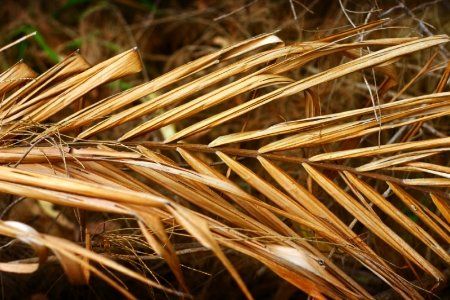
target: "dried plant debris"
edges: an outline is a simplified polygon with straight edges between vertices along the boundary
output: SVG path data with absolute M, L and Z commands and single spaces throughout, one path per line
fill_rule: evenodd
M 194 297 L 199 293 L 195 276 L 205 277 L 209 266 L 200 262 L 205 257 L 226 270 L 243 297 L 253 300 L 255 287 L 251 278 L 255 266 L 316 299 L 372 299 L 380 296 L 370 283 L 405 299 L 421 299 L 431 297 L 445 289 L 449 269 L 450 213 L 449 119 L 450 95 L 447 82 L 450 70 L 444 49 L 450 39 L 445 35 L 389 37 L 379 34 L 389 25 L 390 19 L 380 19 L 308 41 L 286 42 L 276 32 L 260 35 L 206 54 L 148 81 L 112 95 L 92 100 L 92 91 L 105 84 L 142 71 L 144 66 L 136 47 L 96 64 L 90 64 L 78 51 L 71 54 L 43 73 L 37 74 L 22 60 L 0 74 L 0 117 L 0 191 L 4 202 L 0 232 L 5 237 L 3 249 L 29 249 L 1 259 L 0 271 L 4 273 L 33 274 L 54 263 L 59 264 L 71 284 L 88 285 L 99 278 L 127 298 L 141 297 L 129 284 L 147 286 L 154 297 Z M 410 58 L 437 51 L 408 81 L 401 76 L 402 64 Z M 54 228 L 33 225 L 30 219 L 14 219 L 24 198 L 36 217 L 51 223 Z M 431 93 L 418 94 L 413 85 L 433 74 Z M 290 107 L 282 121 L 277 107 Z M 217 20 L 233 17 L 233 13 Z

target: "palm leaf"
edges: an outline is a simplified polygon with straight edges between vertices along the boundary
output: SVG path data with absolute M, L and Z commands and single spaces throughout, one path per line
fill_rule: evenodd
M 71 280 L 87 283 L 91 273 L 106 281 L 128 298 L 134 297 L 116 278 L 107 276 L 98 265 L 121 273 L 165 292 L 185 296 L 189 289 L 176 248 L 181 238 L 196 240 L 219 259 L 247 298 L 253 298 L 238 267 L 227 255 L 226 249 L 250 257 L 299 289 L 316 298 L 373 298 L 365 284 L 352 277 L 333 256 L 337 252 L 351 260 L 355 266 L 373 274 L 404 298 L 420 299 L 432 286 L 414 283 L 391 265 L 400 262 L 409 264 L 409 272 L 430 277 L 438 286 L 443 284 L 450 259 L 447 251 L 450 232 L 448 203 L 449 167 L 437 158 L 447 155 L 450 145 L 450 137 L 411 139 L 423 123 L 444 119 L 450 114 L 450 94 L 444 90 L 448 69 L 443 74 L 435 93 L 406 98 L 401 95 L 430 68 L 434 55 L 416 76 L 394 98 L 387 98 L 390 90 L 399 83 L 396 62 L 410 55 L 448 42 L 447 36 L 432 36 L 424 38 L 383 38 L 349 42 L 361 30 L 375 30 L 385 21 L 381 20 L 318 40 L 286 44 L 273 33 L 259 36 L 199 58 L 150 81 L 82 107 L 73 106 L 94 89 L 105 83 L 142 71 L 138 50 L 132 49 L 91 67 L 77 52 L 72 54 L 41 75 L 37 75 L 21 61 L 0 75 L 0 90 L 5 97 L 1 104 L 0 192 L 59 205 L 131 218 L 139 232 L 132 240 L 142 247 L 151 249 L 169 265 L 183 293 L 167 287 L 91 250 L 87 231 L 85 249 L 67 240 L 37 232 L 21 223 L 0 222 L 0 234 L 26 242 L 36 250 L 39 261 L 35 265 L 18 262 L 0 263 L 0 270 L 6 272 L 32 273 L 48 259 L 44 249 L 52 250 Z M 320 115 L 323 107 L 316 87 L 365 70 L 372 70 L 385 79 L 377 91 L 381 104 Z M 305 92 L 304 117 L 276 124 L 261 121 L 248 131 L 242 117 L 298 95 Z M 298 80 L 293 74 L 311 62 L 337 55 L 348 61 Z M 149 141 L 144 135 L 155 137 L 166 125 L 181 129 L 162 141 Z M 394 251 L 387 256 L 360 235 L 362 231 Z M 401 143 L 392 138 L 393 130 L 409 130 Z M 416 222 L 402 209 L 406 205 L 423 223 Z M 374 132 L 379 135 L 379 145 L 371 144 Z M 437 255 L 431 259 L 425 254 L 428 249 Z M 372 53 L 365 50 L 368 46 L 380 48 Z M 421 241 L 420 248 L 410 242 Z M 333 209 L 336 202 L 342 208 Z

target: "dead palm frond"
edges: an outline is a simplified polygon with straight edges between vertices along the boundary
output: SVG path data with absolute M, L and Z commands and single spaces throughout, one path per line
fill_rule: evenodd
M 450 93 L 444 91 L 449 68 L 445 69 L 435 93 L 408 97 L 398 94 L 392 99 L 388 93 L 398 83 L 396 62 L 405 57 L 448 42 L 448 36 L 432 36 L 424 38 L 385 38 L 350 41 L 362 30 L 376 30 L 384 21 L 380 20 L 318 40 L 286 44 L 274 34 L 265 34 L 197 59 L 148 82 L 82 107 L 75 105 L 101 84 L 141 71 L 141 63 L 137 49 L 132 49 L 91 67 L 78 53 L 74 53 L 41 75 L 37 75 L 21 61 L 0 75 L 1 106 L 0 192 L 77 209 L 100 212 L 133 219 L 139 234 L 133 241 L 140 247 L 148 247 L 166 261 L 179 284 L 179 289 L 166 286 L 115 262 L 105 253 L 95 253 L 90 243 L 91 235 L 81 220 L 84 248 L 68 240 L 41 233 L 22 223 L 6 221 L 0 223 L 0 233 L 30 245 L 36 252 L 37 262 L 15 261 L 0 264 L 1 272 L 32 273 L 49 259 L 48 249 L 55 255 L 73 282 L 88 283 L 90 274 L 98 276 L 130 298 L 134 297 L 110 271 L 121 273 L 167 293 L 188 297 L 189 291 L 176 250 L 177 239 L 190 237 L 214 253 L 228 271 L 247 298 L 253 297 L 224 248 L 257 260 L 280 277 L 313 297 L 342 299 L 373 298 L 365 285 L 347 273 L 332 256 L 337 252 L 379 278 L 404 298 L 418 299 L 444 285 L 450 257 L 447 250 L 450 237 L 448 194 L 450 175 L 448 164 L 450 137 L 417 138 L 415 134 L 424 123 L 448 118 L 450 111 Z M 383 81 L 377 89 L 380 105 L 373 106 L 370 100 L 359 108 L 322 114 L 321 99 L 316 87 L 364 70 L 373 70 Z M 242 117 L 265 109 L 274 103 L 300 96 L 303 91 L 305 117 L 276 124 L 260 122 L 248 131 Z M 299 79 L 292 74 L 311 63 L 332 56 L 345 58 L 346 62 Z M 411 274 L 431 277 L 433 284 L 412 283 Z M 423 222 L 417 223 L 404 211 L 405 206 Z M 410 273 L 400 272 L 394 264 L 406 264 Z M 377 249 L 375 241 L 380 241 L 387 250 Z M 370 234 L 372 242 L 362 237 L 361 231 Z M 148 139 L 162 134 L 164 141 Z M 368 52 L 367 46 L 378 47 L 378 51 Z M 381 144 L 372 145 L 375 134 Z M 395 132 L 405 132 L 394 140 Z

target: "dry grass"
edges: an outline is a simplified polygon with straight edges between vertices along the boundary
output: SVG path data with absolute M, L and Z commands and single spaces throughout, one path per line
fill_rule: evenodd
M 417 10 L 402 6 L 359 13 L 364 19 L 355 26 L 342 2 L 341 17 L 354 26 L 294 42 L 282 36 L 291 30 L 298 33 L 296 22 L 282 32 L 267 33 L 237 42 L 199 56 L 145 82 L 104 97 L 95 92 L 105 84 L 144 71 L 145 52 L 133 47 L 93 66 L 80 52 L 72 53 L 39 75 L 22 60 L 0 74 L 0 120 L 0 190 L 8 201 L 0 223 L 0 233 L 6 237 L 0 270 L 5 273 L 33 274 L 59 262 L 69 283 L 105 289 L 97 279 L 104 281 L 124 297 L 231 297 L 262 298 L 266 293 L 280 298 L 297 297 L 296 289 L 317 299 L 426 298 L 445 292 L 449 264 L 450 218 L 449 197 L 450 180 L 448 123 L 450 111 L 450 94 L 447 83 L 450 73 L 446 47 L 447 35 L 402 34 L 406 28 L 396 28 L 395 19 L 382 19 L 400 8 L 421 28 L 427 24 L 410 16 Z M 224 268 L 235 283 L 222 279 L 218 284 L 223 290 L 207 292 L 201 288 L 209 272 L 218 274 Z M 216 19 L 222 23 L 238 17 L 240 10 L 257 10 L 259 6 L 251 3 Z M 26 211 L 42 221 L 35 223 L 23 220 Z M 17 46 L 17 41 L 0 49 L 7 52 Z M 239 286 L 240 293 L 224 289 Z

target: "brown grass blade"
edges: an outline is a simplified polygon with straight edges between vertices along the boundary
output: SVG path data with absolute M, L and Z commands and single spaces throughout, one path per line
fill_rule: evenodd
M 223 123 L 277 99 L 295 94 L 321 83 L 327 82 L 353 72 L 381 64 L 400 56 L 438 45 L 448 41 L 448 37 L 444 36 L 436 36 L 406 43 L 374 52 L 323 72 L 291 84 L 259 97 L 201 121 L 182 130 L 166 140 L 167 143 L 175 141 L 187 136 Z
M 409 162 L 400 167 L 395 167 L 390 169 L 411 172 L 423 172 L 432 174 L 447 178 L 450 178 L 450 167 L 423 162 Z
M 448 203 L 443 199 L 434 194 L 430 194 L 430 196 L 438 210 L 440 211 L 442 215 L 449 224 L 450 222 L 450 207 Z
M 6 45 L 1 48 L 0 47 L 0 52 L 2 52 L 11 47 L 31 37 L 35 36 L 37 32 L 35 31 L 33 32 L 28 34 Z
M 148 206 L 161 207 L 167 204 L 170 200 L 155 195 L 131 191 L 114 187 L 109 187 L 91 183 L 87 183 L 79 180 L 54 176 L 45 175 L 17 169 L 2 166 L 0 169 L 0 180 L 6 181 L 19 184 L 29 185 L 56 191 L 72 193 L 78 195 L 105 199 L 124 203 L 137 204 Z
M 289 214 L 283 214 L 272 208 L 267 206 L 267 204 L 256 199 L 249 195 L 245 198 L 240 198 L 233 195 L 228 195 L 238 204 L 255 216 L 260 221 L 269 219 L 270 220 L 267 224 L 267 228 L 260 223 L 258 231 L 263 231 L 264 235 L 268 234 L 272 236 L 278 235 L 272 230 L 278 228 L 282 234 L 297 235 L 293 232 L 288 230 L 289 229 L 276 223 L 275 220 L 279 221 L 278 219 L 274 219 L 265 214 L 263 208 L 255 209 L 258 206 L 265 207 L 269 210 L 275 213 L 280 214 L 297 222 L 303 225 L 304 221 Z M 224 180 L 230 180 L 225 177 L 182 149 L 177 149 L 189 163 L 192 166 L 199 172 L 205 173 L 210 175 L 214 175 Z M 346 278 L 346 275 L 330 261 L 320 255 L 320 253 L 317 253 L 332 270 L 344 278 Z M 299 244 L 309 249 L 310 251 L 314 249 L 306 243 L 302 242 Z M 285 241 L 297 250 L 298 246 L 294 243 L 288 241 Z M 283 241 L 285 239 L 281 236 L 279 242 Z M 285 274 L 279 274 L 284 278 Z M 334 281 L 335 284 L 340 285 L 338 282 Z M 355 290 L 359 290 L 356 287 Z M 249 201 L 249 203 L 245 202 Z
M 30 99 L 37 94 L 42 91 L 57 79 L 61 79 L 70 74 L 85 70 L 89 67 L 84 60 L 78 54 L 74 53 L 57 64 L 39 76 L 34 80 L 30 82 L 7 97 L 1 104 L 1 115 L 4 119 L 7 115 L 11 115 L 11 110 L 17 111 L 17 107 L 12 105 L 16 103 L 28 106 L 21 106 L 22 109 L 36 103 Z M 4 120 L 5 123 L 8 120 Z
M 305 169 L 318 184 L 343 207 L 351 213 L 356 218 L 370 230 L 407 258 L 425 271 L 430 274 L 439 282 L 445 281 L 445 276 L 410 246 L 400 237 L 381 221 L 373 216 L 371 213 L 354 199 L 329 179 L 312 167 L 304 163 L 302 164 Z
M 429 150 L 415 151 L 406 153 L 402 153 L 397 155 L 393 155 L 385 158 L 379 159 L 356 168 L 356 170 L 360 172 L 364 172 L 376 170 L 383 169 L 393 166 L 410 162 L 435 155 L 443 152 L 450 151 L 450 148 L 437 148 L 435 149 Z
M 403 179 L 402 182 L 408 185 L 421 186 L 442 187 L 450 187 L 450 179 L 448 178 L 416 178 L 412 179 Z
M 281 43 L 280 39 L 273 35 L 269 34 L 253 38 L 236 45 L 227 48 L 198 59 L 186 65 L 180 67 L 146 84 L 142 85 L 106 100 L 105 105 L 116 109 L 158 90 L 163 87 L 169 84 L 177 81 L 185 76 L 194 74 L 206 68 L 234 57 L 239 56 L 263 46 Z M 219 70 L 191 82 L 153 99 L 144 102 L 117 114 L 81 133 L 78 138 L 85 138 L 95 133 L 120 124 L 151 112 L 172 102 L 180 100 L 194 92 L 200 87 L 204 87 L 229 76 L 227 70 Z M 104 116 L 106 107 L 90 107 L 96 110 L 95 117 Z M 92 115 L 86 112 L 83 119 L 89 121 L 87 114 Z M 109 113 L 114 110 L 108 109 Z
M 287 211 L 291 211 L 300 216 L 300 218 L 305 219 L 306 222 L 299 222 L 317 231 L 318 234 L 329 237 L 326 231 L 329 230 L 322 222 L 321 220 L 315 218 L 310 214 L 301 206 L 300 206 L 290 198 L 265 181 L 258 177 L 247 168 L 231 159 L 223 153 L 217 152 L 217 155 L 236 173 L 253 187 L 258 190 L 272 201 Z M 361 293 L 361 288 L 358 289 L 358 285 L 353 281 L 344 273 L 334 266 L 330 266 L 334 271 L 353 287 L 357 291 Z M 329 274 L 321 273 L 324 279 L 338 287 L 343 287 L 343 283 Z M 327 264 L 329 264 L 329 260 L 325 260 Z M 367 292 L 362 292 L 364 294 L 367 296 Z M 308 248 L 308 244 L 304 244 Z M 322 255 L 319 256 L 323 259 Z
M 218 137 L 209 144 L 210 147 L 218 146 L 233 143 L 259 139 L 271 136 L 298 132 L 299 131 L 333 124 L 351 117 L 362 116 L 373 113 L 373 107 L 345 111 L 338 113 L 320 116 L 299 120 L 276 124 L 264 129 L 252 131 L 236 133 L 231 134 Z M 396 109 L 401 110 L 405 110 L 425 104 L 439 103 L 450 99 L 450 93 L 440 93 L 401 100 L 394 102 L 387 103 L 379 105 L 377 108 L 383 115 L 387 112 Z
M 431 229 L 435 232 L 448 243 L 450 242 L 449 227 L 447 226 L 446 230 L 445 230 L 435 222 L 431 216 L 434 215 L 432 212 L 409 194 L 402 188 L 395 184 L 391 182 L 387 182 L 389 186 L 392 190 L 403 203 L 416 215 Z
M 193 182 L 186 178 L 182 178 L 182 182 L 170 174 L 161 173 L 150 169 L 139 167 L 132 167 L 133 170 L 153 181 L 157 183 L 168 190 L 192 203 L 225 219 L 238 226 L 247 226 L 253 230 L 257 230 L 258 226 L 253 224 L 253 223 L 250 217 L 246 222 L 246 217 L 218 195 L 197 182 Z M 153 159 L 155 159 L 154 155 L 147 150 L 145 154 Z
M 34 199 L 47 201 L 57 205 L 60 205 L 94 211 L 100 211 L 112 213 L 126 214 L 130 214 L 130 210 L 119 204 L 101 199 L 91 197 L 87 197 L 49 190 L 45 188 L 39 188 L 26 185 L 11 183 L 4 181 L 0 181 L 0 192 L 8 194 L 22 196 Z
M 71 260 L 87 268 L 93 273 L 110 284 L 124 294 L 127 298 L 134 299 L 134 297 L 127 291 L 108 277 L 103 274 L 90 264 L 86 263 L 80 256 L 89 258 L 92 261 L 122 273 L 130 277 L 171 294 L 182 296 L 184 294 L 165 287 L 144 277 L 141 275 L 105 257 L 85 249 L 64 239 L 23 230 L 25 224 L 21 224 L 24 226 L 13 226 L 7 222 L 0 222 L 0 232 L 4 235 L 29 241 L 36 244 L 36 243 L 46 247 L 57 253 L 60 259 L 66 259 Z
M 195 100 L 186 103 L 164 113 L 134 128 L 119 138 L 119 141 L 128 139 L 146 132 L 160 128 L 166 125 L 185 118 L 238 95 L 250 91 L 259 89 L 263 87 L 268 87 L 274 85 L 279 85 L 291 83 L 293 80 L 283 76 L 273 75 L 253 75 L 231 83 L 204 95 Z
M 57 96 L 53 100 L 29 115 L 30 118 L 35 121 L 42 121 L 65 107 L 94 88 L 106 82 L 139 72 L 142 70 L 141 63 L 137 49 L 131 49 L 94 66 L 83 72 L 67 80 L 71 82 L 70 87 L 63 93 Z
M 250 170 L 234 160 L 225 154 L 220 152 L 216 152 L 217 156 L 223 161 L 235 172 L 242 178 L 252 186 L 267 197 L 272 201 L 278 206 L 287 211 L 292 211 L 297 214 L 302 218 L 304 218 L 305 223 L 317 230 L 320 230 L 320 226 L 319 228 L 315 226 L 312 217 L 307 213 L 305 209 L 297 204 L 297 203 L 270 184 L 259 177 Z
M 2 73 L 0 75 L 0 93 L 6 93 L 12 90 L 25 82 L 33 80 L 37 75 L 33 70 L 24 63 L 20 61 Z
M 362 32 L 369 29 L 375 28 L 389 21 L 389 19 L 378 19 L 355 27 L 332 35 L 327 36 L 316 41 L 327 42 L 329 42 L 338 40 L 346 37 L 353 36 L 353 34 Z
M 217 242 L 214 238 L 211 233 L 208 225 L 205 221 L 198 217 L 193 213 L 177 205 L 170 205 L 168 209 L 179 223 L 194 237 L 205 247 L 211 249 L 220 260 L 234 279 L 248 300 L 253 298 L 247 287 L 234 267 L 225 255 Z
M 400 294 L 404 294 L 405 292 L 411 296 L 418 297 L 417 293 L 403 281 L 399 280 L 399 276 L 376 254 L 362 241 L 360 237 L 356 234 L 338 218 L 323 204 L 312 194 L 286 173 L 268 160 L 260 156 L 257 158 L 263 166 L 278 183 L 296 200 L 301 203 L 311 212 L 323 220 L 327 220 L 326 224 L 329 225 L 329 229 L 330 235 L 326 236 L 337 245 L 346 251 L 361 263 L 371 270 L 384 281 L 394 288 Z M 367 298 L 366 292 L 361 291 Z
M 139 226 L 145 238 L 155 251 L 159 255 L 167 262 L 178 281 L 180 285 L 184 292 L 189 293 L 189 291 L 182 274 L 179 260 L 176 254 L 172 244 L 169 239 L 167 235 L 163 225 L 159 218 L 148 214 L 141 214 L 141 218 L 145 221 L 139 221 Z M 147 228 L 144 224 L 148 224 L 155 234 L 153 235 Z
M 20 106 L 26 103 L 29 106 L 34 103 L 36 103 L 48 98 L 56 95 L 64 91 L 72 86 L 76 82 L 80 75 L 82 73 L 91 67 L 91 66 L 78 52 L 74 52 L 66 58 L 69 62 L 55 74 L 55 76 L 46 80 L 48 81 L 42 82 L 42 86 L 48 87 L 48 85 L 55 83 L 56 80 L 61 81 L 44 90 L 38 95 L 34 95 L 37 93 L 32 93 L 28 94 L 26 98 L 22 98 L 12 110 L 11 109 L 10 116 L 14 111 L 19 111 L 19 107 L 23 108 L 28 106 Z M 39 77 L 38 80 L 43 80 L 43 78 Z M 32 96 L 36 96 L 32 98 Z
M 380 132 L 387 129 L 391 129 L 419 122 L 425 120 L 442 117 L 450 113 L 450 106 L 445 106 L 445 103 L 439 103 L 426 107 L 419 107 L 408 110 L 390 114 L 377 118 L 373 118 L 346 123 L 297 134 L 273 142 L 260 148 L 258 152 L 263 153 L 293 149 L 303 147 L 308 147 L 315 146 L 332 142 L 345 140 L 369 134 L 373 132 Z M 380 122 L 383 124 L 380 127 Z
M 275 84 L 286 84 L 294 82 L 290 79 L 285 77 L 275 76 L 307 63 L 307 62 L 322 56 L 340 52 L 352 52 L 351 48 L 357 48 L 363 46 L 363 43 L 346 44 L 340 45 L 316 43 L 312 42 L 279 48 L 259 54 L 254 55 L 248 58 L 213 72 L 152 100 L 151 103 L 144 103 L 136 107 L 130 109 L 131 115 L 126 111 L 113 117 L 116 118 L 123 118 L 120 122 L 127 121 L 166 106 L 174 102 L 178 102 L 194 91 L 204 88 L 214 83 L 224 79 L 246 71 L 259 64 L 266 63 L 283 58 L 281 62 L 270 65 L 242 78 L 236 82 L 229 84 L 174 109 L 133 129 L 121 137 L 119 141 L 128 139 L 143 133 L 163 126 L 160 121 L 166 117 L 175 113 L 179 114 L 183 112 L 188 108 L 190 110 L 183 113 L 183 117 L 199 112 L 224 101 L 235 95 L 241 94 L 249 90 Z M 388 75 L 392 76 L 391 72 L 385 66 L 381 71 L 388 71 Z M 365 43 L 370 44 L 375 41 L 366 41 Z M 127 114 L 126 120 L 124 119 L 122 114 Z M 397 43 L 400 41 L 396 40 L 389 42 Z M 269 72 L 272 75 L 262 75 Z M 258 77 L 262 77 L 257 81 Z
M 450 257 L 444 249 L 421 227 L 414 222 L 407 216 L 405 215 L 375 190 L 363 181 L 351 173 L 344 171 L 345 176 L 351 181 L 358 190 L 362 193 L 372 202 L 404 228 L 410 233 L 419 239 L 444 260 L 448 265 L 450 262 Z
M 361 148 L 346 150 L 338 151 L 327 153 L 319 154 L 309 158 L 310 161 L 318 162 L 328 160 L 337 160 L 351 158 L 363 157 L 367 157 L 385 154 L 395 152 L 412 150 L 431 149 L 438 147 L 446 147 L 450 146 L 450 137 L 445 137 L 436 139 L 424 140 L 411 142 L 397 143 L 377 146 Z
M 245 197 L 239 197 L 231 193 L 227 193 L 228 197 L 232 199 L 238 205 L 254 217 L 256 221 L 252 220 L 249 216 L 242 216 L 241 218 L 253 223 L 245 225 L 250 227 L 254 230 L 261 231 L 268 234 L 275 235 L 280 233 L 285 234 L 286 232 L 286 227 L 274 214 L 279 215 L 297 222 L 301 224 L 305 224 L 305 221 L 297 216 L 297 215 L 275 207 L 262 201 L 255 197 L 243 191 L 245 193 Z M 238 186 L 231 180 L 186 151 L 180 148 L 176 149 L 189 164 L 195 170 L 200 173 L 210 175 L 234 185 Z

